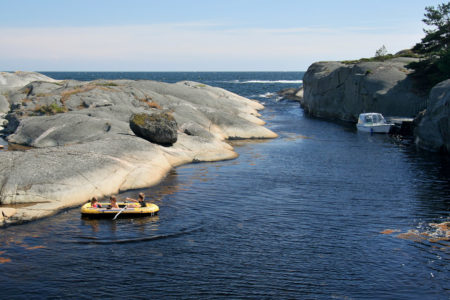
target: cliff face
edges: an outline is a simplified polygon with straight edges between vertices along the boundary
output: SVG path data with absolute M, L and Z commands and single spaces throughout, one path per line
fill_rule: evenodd
M 348 64 L 337 62 L 320 62 L 312 64 L 308 69 L 303 79 L 304 96 L 300 103 L 306 112 L 313 116 L 329 119 L 335 119 L 356 122 L 359 114 L 363 112 L 379 112 L 386 116 L 414 117 L 421 111 L 426 109 L 425 114 L 416 120 L 415 139 L 416 143 L 419 147 L 428 151 L 450 153 L 450 79 L 440 83 L 433 88 L 429 96 L 419 95 L 414 89 L 414 83 L 408 75 L 411 71 L 404 67 L 414 59 L 410 58 L 396 58 L 382 62 L 363 62 Z
M 312 64 L 308 69 L 303 79 L 304 91 L 304 96 L 301 103 L 306 112 L 314 116 L 329 119 L 335 119 L 356 122 L 359 114 L 363 112 L 379 112 L 387 116 L 413 117 L 421 110 L 425 108 L 426 98 L 415 93 L 412 80 L 407 76 L 410 72 L 405 66 L 415 59 L 407 58 L 397 58 L 382 62 L 363 62 L 348 64 L 337 62 L 320 62 Z
M 416 139 L 416 144 L 423 149 L 435 152 L 440 151 L 449 154 L 450 152 L 450 111 L 449 107 L 450 103 L 450 79 L 449 79 L 438 84 L 431 90 L 427 109 L 418 126 L 415 131 Z

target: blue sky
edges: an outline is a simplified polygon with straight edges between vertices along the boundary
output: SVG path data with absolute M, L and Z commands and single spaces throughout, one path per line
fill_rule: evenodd
M 315 61 L 353 59 L 373 56 L 376 50 L 384 44 L 390 53 L 411 47 L 423 37 L 422 20 L 425 6 L 435 6 L 444 1 L 395 0 L 360 1 L 246 0 L 191 0 L 187 1 L 175 0 L 107 0 L 0 0 L 0 70 L 71 71 L 302 71 Z

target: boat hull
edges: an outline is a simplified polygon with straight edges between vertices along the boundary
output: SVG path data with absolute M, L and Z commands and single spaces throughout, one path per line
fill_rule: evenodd
M 120 211 L 119 218 L 131 218 L 140 217 L 153 216 L 157 215 L 159 211 L 159 207 L 157 205 L 150 203 L 146 203 L 146 207 L 139 207 L 139 205 L 135 205 L 136 207 L 128 207 L 124 209 L 125 205 L 133 205 L 129 203 L 118 203 L 120 208 L 109 208 L 109 203 L 101 203 L 102 207 L 98 208 L 91 207 L 91 203 L 87 203 L 82 206 L 81 211 L 82 217 L 91 218 L 108 218 L 113 219 Z
M 391 124 L 385 124 L 371 125 L 367 125 L 357 124 L 357 127 L 358 131 L 372 133 L 389 133 L 393 125 Z

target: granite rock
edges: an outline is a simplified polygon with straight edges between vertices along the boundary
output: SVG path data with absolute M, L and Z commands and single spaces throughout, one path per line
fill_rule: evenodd
M 164 112 L 157 112 L 152 114 L 146 113 L 133 114 L 130 119 L 130 127 L 133 132 L 138 136 L 143 138 L 153 143 L 165 146 L 170 146 L 177 141 L 177 124 L 174 118 L 170 113 Z
M 9 112 L 10 108 L 10 105 L 6 97 L 5 96 L 0 94 L 0 114 L 6 113 Z
M 0 91 L 8 91 L 13 90 L 17 88 L 21 88 L 31 82 L 35 81 L 58 82 L 60 82 L 42 74 L 35 72 L 28 72 L 18 71 L 16 72 L 0 72 Z
M 437 84 L 431 91 L 426 112 L 415 122 L 419 123 L 415 131 L 415 139 L 416 143 L 419 147 L 429 151 L 447 153 L 445 154 L 450 154 L 450 108 L 449 110 L 450 102 L 450 79 Z
M 12 89 L 7 93 L 11 107 L 6 117 L 8 121 L 9 142 L 34 147 L 26 151 L 0 151 L 0 204 L 7 205 L 30 203 L 27 207 L 17 208 L 15 214 L 7 219 L 0 220 L 0 224 L 18 223 L 49 216 L 64 208 L 79 205 L 94 196 L 100 197 L 117 193 L 122 190 L 148 187 L 161 181 L 171 168 L 191 162 L 224 160 L 237 157 L 236 151 L 225 140 L 232 138 L 273 138 L 277 135 L 263 126 L 258 110 L 263 109 L 261 104 L 222 89 L 193 82 L 181 82 L 173 84 L 142 80 L 138 81 L 126 80 L 80 82 L 71 80 L 60 82 L 46 80 L 29 82 L 25 86 Z M 165 147 L 138 137 L 130 128 L 129 122 L 132 115 L 142 113 L 153 115 L 171 111 L 177 136 L 171 147 Z
M 303 98 L 303 87 L 299 88 L 288 88 L 278 91 L 277 94 L 284 99 L 286 99 L 300 102 Z
M 359 114 L 365 112 L 379 112 L 386 116 L 413 117 L 426 106 L 426 97 L 415 92 L 413 80 L 407 75 L 412 72 L 405 66 L 410 62 L 416 60 L 411 58 L 399 58 L 381 62 L 362 62 L 346 64 L 339 62 L 321 62 L 315 63 L 309 67 L 303 78 L 304 94 L 301 104 L 307 113 L 314 116 L 329 119 L 333 119 L 356 122 Z

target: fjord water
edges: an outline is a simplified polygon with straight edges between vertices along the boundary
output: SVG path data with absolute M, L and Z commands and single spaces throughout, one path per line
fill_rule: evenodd
M 50 218 L 27 224 L 0 229 L 0 276 L 1 298 L 178 298 L 205 299 L 226 298 L 279 299 L 448 299 L 450 295 L 449 242 L 438 239 L 439 232 L 428 224 L 449 221 L 450 195 L 450 163 L 439 156 L 418 151 L 410 142 L 385 135 L 360 134 L 351 125 L 334 123 L 307 117 L 296 102 L 280 101 L 274 93 L 282 88 L 300 86 L 303 73 L 296 72 L 228 73 L 180 73 L 44 73 L 54 78 L 86 80 L 124 78 L 168 81 L 192 80 L 228 89 L 241 95 L 261 101 L 266 107 L 262 114 L 268 128 L 278 133 L 280 137 L 273 140 L 232 142 L 240 158 L 228 161 L 186 165 L 174 169 L 160 185 L 143 190 L 151 200 L 160 206 L 160 216 L 142 219 L 82 220 L 78 208 L 70 209 Z M 118 197 L 134 196 L 140 191 L 126 191 Z

